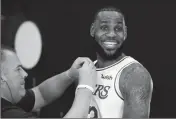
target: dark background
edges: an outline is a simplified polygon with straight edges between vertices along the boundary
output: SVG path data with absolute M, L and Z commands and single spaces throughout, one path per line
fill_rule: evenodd
M 32 88 L 32 78 L 36 78 L 37 82 L 37 85 L 46 79 L 54 75 L 62 72 L 69 68 L 75 59 L 80 56 L 86 56 L 94 60 L 96 59 L 95 54 L 91 47 L 93 40 L 90 36 L 89 29 L 95 12 L 99 9 L 108 5 L 112 5 L 121 9 L 125 16 L 128 29 L 128 37 L 125 43 L 124 52 L 128 55 L 132 56 L 144 65 L 148 69 L 152 76 L 154 85 L 153 95 L 151 107 L 151 117 L 155 118 L 168 117 L 176 117 L 176 113 L 175 109 L 176 103 L 176 88 L 175 86 L 176 82 L 175 65 L 176 57 L 175 53 L 176 49 L 175 45 L 176 35 L 176 13 L 175 15 L 176 8 L 176 4 L 170 3 L 157 3 L 147 2 L 143 3 L 138 1 L 136 2 L 121 2 L 117 1 L 95 2 L 77 2 L 65 2 L 58 0 L 2 0 L 2 13 L 7 19 L 2 21 L 2 43 L 13 47 L 14 39 L 14 35 L 19 24 L 25 20 L 31 20 L 35 22 L 39 28 L 42 36 L 43 47 L 41 59 L 40 60 L 36 67 L 31 70 L 26 70 L 29 74 L 27 82 L 26 88 Z M 73 84 L 66 92 L 64 96 L 41 110 L 41 117 L 59 117 L 67 112 L 73 102 L 75 85 Z

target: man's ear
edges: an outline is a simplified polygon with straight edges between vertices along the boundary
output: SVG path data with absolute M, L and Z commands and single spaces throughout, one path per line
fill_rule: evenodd
M 94 37 L 95 31 L 95 27 L 93 22 L 91 25 L 90 31 L 90 35 L 93 37 Z
M 6 81 L 7 81 L 6 73 L 5 72 L 5 68 L 3 63 L 1 63 L 0 72 L 1 79 L 5 82 Z
M 1 84 L 4 84 L 6 81 L 6 79 L 3 73 L 1 73 Z
M 7 79 L 5 75 L 4 74 L 3 70 L 1 69 L 0 75 L 1 73 L 1 79 L 3 82 L 7 81 Z
M 127 36 L 127 26 L 124 26 L 124 40 L 126 40 Z

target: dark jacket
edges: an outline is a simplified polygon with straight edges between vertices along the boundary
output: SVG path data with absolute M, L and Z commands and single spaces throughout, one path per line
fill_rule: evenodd
M 33 118 L 37 116 L 35 115 L 33 115 L 35 114 L 30 111 L 33 109 L 35 102 L 35 96 L 33 91 L 31 90 L 27 90 L 25 96 L 21 99 L 19 103 L 15 105 L 8 101 L 2 98 L 1 99 L 1 117 L 4 118 Z

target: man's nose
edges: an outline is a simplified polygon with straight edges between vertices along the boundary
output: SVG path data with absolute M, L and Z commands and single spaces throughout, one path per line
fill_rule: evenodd
M 22 75 L 24 79 L 28 76 L 27 72 L 22 69 Z
M 112 29 L 108 34 L 107 32 L 107 37 L 111 38 L 111 39 L 115 38 L 116 35 L 114 31 Z

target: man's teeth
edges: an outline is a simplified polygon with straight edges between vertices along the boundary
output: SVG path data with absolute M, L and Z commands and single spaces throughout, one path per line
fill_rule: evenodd
M 104 42 L 105 45 L 116 45 L 118 43 L 114 42 Z

